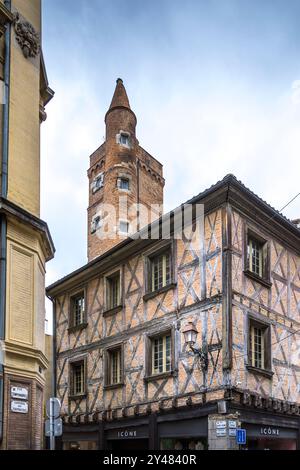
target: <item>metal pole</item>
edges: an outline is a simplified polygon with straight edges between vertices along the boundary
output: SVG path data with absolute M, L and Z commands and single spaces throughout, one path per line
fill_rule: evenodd
M 54 420 L 54 402 L 53 398 L 50 398 L 50 450 L 55 450 L 55 437 Z

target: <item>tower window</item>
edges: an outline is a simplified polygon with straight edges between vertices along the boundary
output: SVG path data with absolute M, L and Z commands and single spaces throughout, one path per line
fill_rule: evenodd
M 93 218 L 91 225 L 91 233 L 95 233 L 101 226 L 101 217 L 99 216 L 97 216 Z
M 104 173 L 100 173 L 99 175 L 94 178 L 92 185 L 92 192 L 94 193 L 103 187 L 104 183 Z
M 120 133 L 120 144 L 122 145 L 129 146 L 129 135 L 125 133 Z
M 119 177 L 117 180 L 117 187 L 122 190 L 127 190 L 127 192 L 130 188 L 130 186 L 129 179 L 124 177 Z
M 119 224 L 119 232 L 121 233 L 128 234 L 129 230 L 129 223 L 126 221 L 120 221 Z

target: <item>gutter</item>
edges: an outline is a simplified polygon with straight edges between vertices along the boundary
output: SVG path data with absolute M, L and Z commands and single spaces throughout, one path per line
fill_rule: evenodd
M 7 20 L 5 32 L 5 47 L 4 70 L 4 89 L 3 118 L 2 141 L 1 183 L 1 197 L 7 198 L 8 184 L 8 158 L 9 136 L 9 110 L 10 88 L 10 63 L 11 41 L 11 22 Z M 7 256 L 7 245 L 6 241 L 7 231 L 7 222 L 6 215 L 1 214 L 0 225 L 1 223 L 0 234 L 1 239 L 0 244 L 0 299 L 0 341 L 4 343 L 5 337 L 5 325 L 6 303 L 6 278 Z M 4 351 L 2 360 L 0 362 L 0 444 L 3 439 L 4 400 Z M 6 9 L 11 13 L 11 0 L 5 0 L 4 3 Z

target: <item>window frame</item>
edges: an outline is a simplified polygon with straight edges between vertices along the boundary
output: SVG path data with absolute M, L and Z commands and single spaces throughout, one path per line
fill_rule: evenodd
M 122 269 L 117 269 L 106 275 L 104 279 L 105 290 L 104 294 L 105 302 L 105 310 L 103 313 L 104 316 L 108 316 L 108 315 L 116 313 L 122 309 L 123 307 L 123 276 Z M 110 281 L 115 277 L 119 276 L 119 292 L 118 305 L 116 305 L 112 306 L 109 299 L 110 293 Z
M 175 329 L 172 325 L 170 327 L 158 332 L 146 334 L 145 339 L 145 373 L 144 380 L 149 381 L 174 375 L 175 369 Z M 153 343 L 155 340 L 166 336 L 170 336 L 171 356 L 170 370 L 156 373 L 154 373 L 153 354 Z
M 270 241 L 259 233 L 258 231 L 253 229 L 246 224 L 245 223 L 244 234 L 244 269 L 243 271 L 246 276 L 260 283 L 269 289 L 272 285 L 270 278 Z M 251 240 L 255 241 L 261 245 L 261 276 L 250 269 L 249 262 L 248 251 L 249 241 Z
M 117 177 L 117 188 L 121 191 L 130 192 L 131 180 L 131 178 L 129 176 L 121 175 Z M 128 183 L 128 188 L 125 188 L 121 187 L 121 182 L 126 180 Z
M 124 385 L 124 343 L 118 343 L 110 346 L 105 349 L 104 354 L 104 389 L 113 389 L 125 386 Z M 120 351 L 120 381 L 117 383 L 112 383 L 111 378 L 111 354 L 116 351 Z
M 172 242 L 164 243 L 166 242 L 161 243 L 153 249 L 148 252 L 144 254 L 144 278 L 145 292 L 143 298 L 144 302 L 162 293 L 172 289 L 176 288 L 177 284 L 176 280 L 175 261 L 175 244 L 173 239 Z M 156 290 L 152 290 L 152 281 L 153 283 L 152 274 L 152 263 L 154 259 L 169 252 L 170 266 L 170 279 L 169 283 Z
M 267 378 L 271 378 L 273 376 L 272 365 L 271 333 L 271 323 L 266 319 L 259 318 L 251 314 L 248 314 L 247 335 L 247 362 L 246 366 L 249 372 L 258 373 L 267 377 Z M 253 362 L 253 352 L 251 343 L 252 341 L 251 333 L 253 328 L 258 328 L 263 331 L 263 352 L 264 360 L 263 367 L 257 367 Z
M 92 193 L 94 194 L 98 191 L 104 187 L 104 172 L 100 172 L 99 174 L 95 176 L 92 182 Z M 99 180 L 100 184 L 100 185 L 97 184 Z
M 84 286 L 74 291 L 72 291 L 69 295 L 69 325 L 68 332 L 71 333 L 86 328 L 88 324 L 87 321 L 87 290 L 86 286 Z M 84 310 L 82 318 L 82 322 L 79 324 L 75 324 L 74 311 L 74 300 L 80 296 L 84 297 Z
M 87 394 L 87 358 L 86 356 L 82 356 L 69 360 L 69 383 L 70 385 L 69 400 L 76 400 L 76 399 L 85 397 Z M 75 393 L 74 386 L 74 368 L 80 364 L 81 365 L 82 364 L 84 369 L 83 370 L 83 392 L 81 393 Z
M 130 149 L 131 147 L 131 137 L 130 133 L 126 131 L 120 130 L 116 137 L 116 140 L 118 144 L 126 148 Z M 127 143 L 123 143 L 121 140 L 123 136 L 127 138 Z

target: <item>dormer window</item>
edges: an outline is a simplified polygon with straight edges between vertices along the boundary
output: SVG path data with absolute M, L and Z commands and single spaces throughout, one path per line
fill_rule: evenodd
M 129 178 L 123 177 L 119 177 L 117 180 L 117 187 L 121 190 L 125 190 L 129 191 L 130 187 L 130 185 Z
M 92 220 L 91 227 L 91 233 L 95 233 L 101 226 L 102 225 L 101 221 L 101 217 L 98 215 L 99 216 L 95 216 Z
M 95 177 L 92 183 L 92 192 L 94 193 L 103 187 L 104 183 L 104 174 L 103 172 L 101 173 Z

